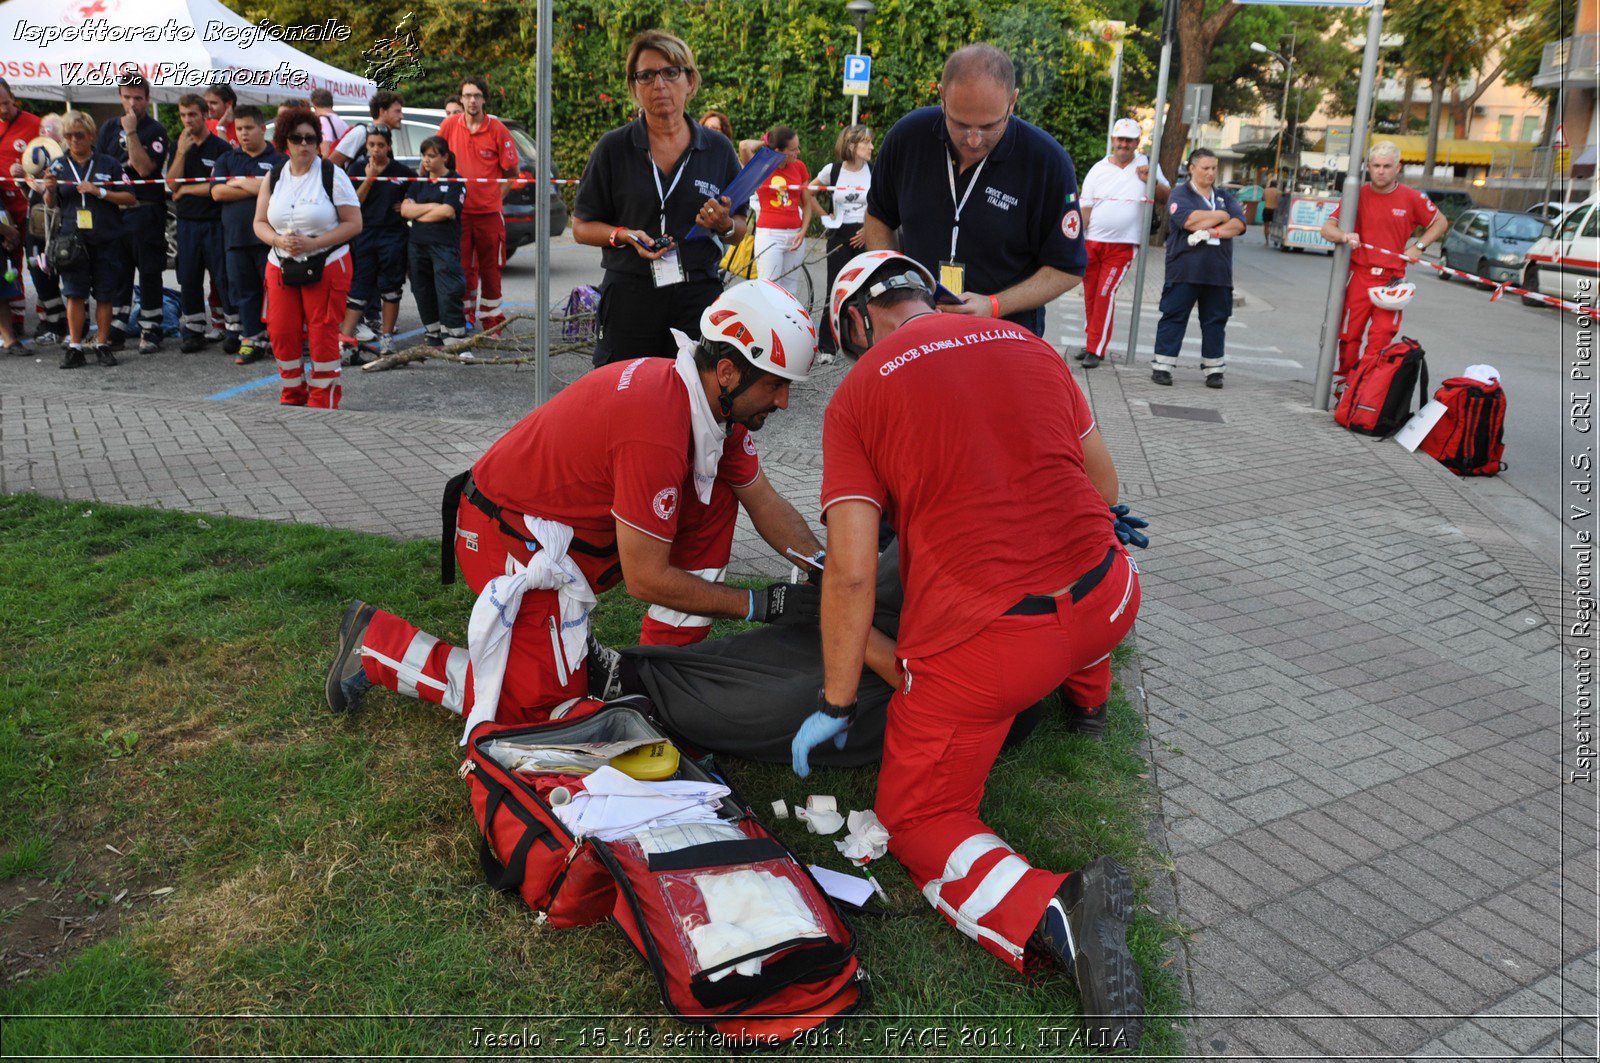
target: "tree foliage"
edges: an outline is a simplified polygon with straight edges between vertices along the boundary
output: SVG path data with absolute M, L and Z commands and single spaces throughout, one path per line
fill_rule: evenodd
M 688 107 L 694 115 L 713 108 L 729 113 L 739 137 L 752 137 L 781 122 L 802 132 L 802 154 L 814 170 L 830 159 L 835 135 L 849 120 L 849 100 L 841 94 L 844 56 L 854 49 L 855 31 L 841 0 L 557 0 L 554 17 L 552 128 L 555 158 L 564 175 L 577 175 L 599 135 L 630 120 L 635 112 L 622 70 L 628 42 L 640 30 L 658 26 L 681 36 L 695 50 L 704 86 Z M 937 102 L 936 85 L 946 54 L 967 42 L 990 41 L 1010 53 L 1019 71 L 1018 113 L 1058 137 L 1084 168 L 1103 153 L 1109 92 L 1108 49 L 1080 40 L 1094 14 L 1083 0 L 1017 0 L 999 4 L 968 0 L 880 0 L 864 36 L 865 50 L 874 57 L 872 92 L 861 104 L 861 118 L 882 132 L 908 110 Z M 535 6 L 521 0 L 377 0 L 345 17 L 353 32 L 349 43 L 318 49 L 319 57 L 360 72 L 364 47 L 384 36 L 409 11 L 425 54 L 415 74 L 399 88 L 414 106 L 440 106 L 466 73 L 482 74 L 490 82 L 491 110 L 533 124 L 536 106 Z M 279 23 L 318 22 L 327 12 L 316 0 L 258 0 L 245 6 L 246 18 L 268 17 Z

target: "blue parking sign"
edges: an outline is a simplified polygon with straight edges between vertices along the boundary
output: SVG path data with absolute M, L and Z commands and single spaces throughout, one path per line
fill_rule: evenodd
M 867 96 L 870 78 L 871 68 L 871 57 L 867 55 L 849 54 L 845 56 L 844 70 L 843 91 L 845 95 Z

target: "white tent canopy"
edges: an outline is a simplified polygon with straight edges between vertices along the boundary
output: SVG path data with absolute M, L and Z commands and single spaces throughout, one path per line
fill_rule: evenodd
M 337 21 L 308 26 L 266 26 L 249 22 L 214 0 L 11 0 L 0 4 L 0 72 L 18 96 L 82 102 L 116 102 L 116 79 L 129 65 L 150 80 L 153 100 L 170 103 L 186 93 L 199 93 L 209 84 L 226 80 L 244 103 L 275 104 L 292 97 L 306 97 L 315 88 L 327 88 L 339 104 L 366 104 L 378 90 L 376 83 L 311 57 L 272 35 L 327 34 L 337 31 Z

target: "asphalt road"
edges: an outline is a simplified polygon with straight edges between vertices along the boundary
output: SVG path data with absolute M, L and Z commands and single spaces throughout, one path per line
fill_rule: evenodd
M 1499 481 L 1537 504 L 1543 525 L 1559 519 L 1564 463 L 1561 432 L 1566 420 L 1564 377 L 1574 343 L 1575 317 L 1552 309 L 1526 307 L 1510 296 L 1490 304 L 1488 293 L 1416 267 L 1419 294 L 1406 312 L 1402 331 L 1424 344 L 1434 382 L 1457 374 L 1469 364 L 1487 362 L 1501 371 L 1508 398 L 1506 471 Z M 1267 251 L 1255 230 L 1236 249 L 1236 287 L 1246 295 L 1229 328 L 1229 388 L 1248 387 L 1252 377 L 1312 382 L 1331 262 L 1326 255 Z M 344 403 L 346 409 L 395 413 L 425 411 L 431 417 L 494 424 L 512 424 L 535 405 L 532 366 L 458 366 L 430 361 L 383 373 L 346 372 Z M 180 356 L 173 339 L 156 355 L 123 354 L 124 365 L 109 371 L 92 366 L 70 372 L 70 386 L 239 404 L 276 403 L 275 375 L 269 362 L 238 368 L 217 349 Z M 819 369 L 810 382 L 794 390 L 790 413 L 772 417 L 761 435 L 763 448 L 819 448 L 821 409 L 848 361 Z M 552 245 L 551 289 L 558 306 L 574 285 L 599 282 L 598 251 L 576 245 L 567 234 Z M 504 289 L 509 313 L 533 313 L 534 249 L 525 247 L 507 264 Z M 1049 338 L 1065 350 L 1076 350 L 1082 340 L 1082 300 L 1074 291 L 1049 310 Z M 60 352 L 52 348 L 35 359 L 12 359 L 0 371 L 12 379 L 69 377 L 55 366 Z M 1177 383 L 1174 397 L 1199 386 L 1197 330 L 1191 329 Z M 1141 328 L 1141 363 L 1146 361 L 1156 322 L 1159 279 L 1147 288 Z M 558 386 L 590 368 L 587 354 L 566 353 L 552 359 L 551 376 Z M 409 294 L 402 305 L 400 332 L 421 328 Z M 1126 336 L 1128 305 L 1121 306 L 1115 350 Z M 1518 519 L 1518 505 L 1501 502 L 1510 520 Z M 820 261 L 810 268 L 819 290 L 823 280 Z M 1123 284 L 1123 300 L 1132 298 L 1132 276 Z

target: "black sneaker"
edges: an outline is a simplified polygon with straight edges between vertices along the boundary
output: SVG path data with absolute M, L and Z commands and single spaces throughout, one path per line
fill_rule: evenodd
M 1134 900 L 1131 876 L 1117 860 L 1104 855 L 1069 876 L 1049 903 L 1029 944 L 1036 951 L 1052 958 L 1073 973 L 1079 989 L 1085 1025 L 1090 1032 L 1089 1043 L 1098 1047 L 1136 1049 L 1141 1038 L 1144 997 L 1139 970 L 1127 946 L 1126 933 L 1133 914 Z
M 185 332 L 180 344 L 180 353 L 194 353 L 202 350 L 209 344 L 203 333 Z
M 1158 385 L 1170 386 L 1174 383 L 1170 372 L 1162 369 L 1153 369 L 1151 375 L 1152 382 Z
M 591 697 L 604 701 L 614 700 L 622 696 L 621 669 L 621 656 L 619 651 L 601 644 L 591 634 L 588 638 L 588 691 Z
M 428 333 L 425 337 L 425 342 L 427 346 L 434 348 L 442 348 L 444 345 L 444 339 L 442 335 L 434 333 Z
M 1085 708 L 1078 706 L 1065 696 L 1063 691 L 1063 702 L 1066 708 L 1066 723 L 1069 731 L 1089 736 L 1098 741 L 1103 740 L 1105 725 L 1105 716 L 1106 704 Z
M 99 344 L 99 346 L 103 346 L 113 352 L 121 352 L 125 350 L 127 337 L 124 333 L 112 331 L 109 343 Z
M 1222 372 L 1217 372 L 1206 375 L 1205 386 L 1214 389 L 1222 389 L 1224 386 L 1224 378 Z
M 60 369 L 72 369 L 86 366 L 86 360 L 84 350 L 80 345 L 68 343 L 64 351 L 59 365 Z
M 222 349 L 224 354 L 232 356 L 238 354 L 241 349 L 242 343 L 241 337 L 238 334 L 229 332 L 225 335 L 222 342 Z
M 118 363 L 111 346 L 106 344 L 96 344 L 93 349 L 99 364 L 104 367 L 115 367 Z
M 1093 368 L 1103 363 L 1104 357 L 1092 352 L 1086 352 L 1080 360 L 1084 368 Z
M 353 600 L 341 621 L 339 632 L 340 644 L 325 681 L 325 697 L 330 708 L 337 712 L 353 712 L 358 709 L 363 695 L 372 684 L 364 672 L 360 650 L 365 632 L 377 609 L 359 600 Z
M 158 330 L 146 330 L 141 332 L 140 340 L 138 349 L 140 353 L 151 354 L 160 351 L 162 335 Z

